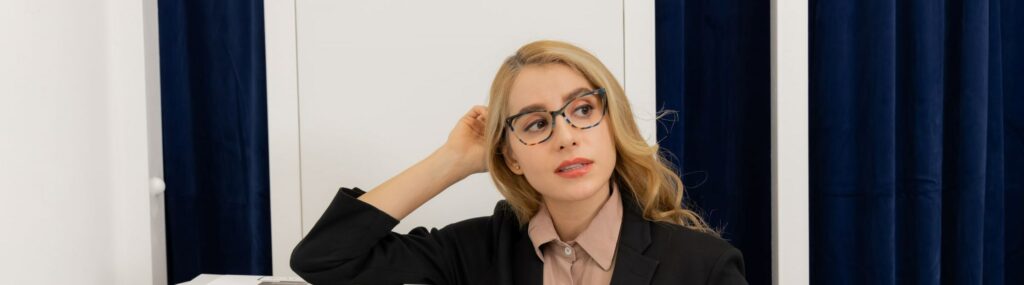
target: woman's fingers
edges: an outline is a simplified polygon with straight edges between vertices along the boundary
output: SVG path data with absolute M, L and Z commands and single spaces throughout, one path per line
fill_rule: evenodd
M 486 114 L 487 111 L 485 106 L 475 105 L 470 108 L 471 109 L 467 112 L 466 117 L 475 118 L 477 118 L 481 116 Z
M 474 132 L 482 136 L 484 132 L 487 114 L 487 108 L 483 106 L 477 105 L 473 107 L 467 112 L 466 116 L 470 121 L 470 125 Z

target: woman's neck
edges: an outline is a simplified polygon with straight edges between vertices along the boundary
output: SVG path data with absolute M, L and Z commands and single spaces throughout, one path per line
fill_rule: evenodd
M 579 201 L 558 201 L 545 199 L 544 202 L 551 216 L 556 231 L 559 237 L 563 241 L 574 241 L 589 225 L 600 209 L 610 196 L 609 185 L 607 181 L 593 196 Z

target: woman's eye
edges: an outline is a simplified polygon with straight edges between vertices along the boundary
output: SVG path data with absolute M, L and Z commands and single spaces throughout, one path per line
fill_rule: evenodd
M 589 105 L 585 105 L 579 107 L 575 109 L 575 112 L 578 117 L 585 117 L 589 116 L 593 108 L 593 107 Z
M 546 120 L 536 120 L 527 125 L 526 131 L 534 131 L 543 130 L 547 125 L 547 124 Z

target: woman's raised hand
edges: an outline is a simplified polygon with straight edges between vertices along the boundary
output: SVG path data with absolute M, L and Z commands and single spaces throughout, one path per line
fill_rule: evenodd
M 487 171 L 485 161 L 486 146 L 484 134 L 487 111 L 485 106 L 474 106 L 459 121 L 451 132 L 446 143 L 426 158 L 368 192 L 357 198 L 400 220 L 438 194 L 454 184 L 472 174 Z
M 467 176 L 472 174 L 486 172 L 486 151 L 487 147 L 486 143 L 485 132 L 486 120 L 488 113 L 487 107 L 478 105 L 472 107 L 458 122 L 449 135 L 447 141 L 443 147 L 447 149 L 455 156 L 458 163 L 458 169 Z

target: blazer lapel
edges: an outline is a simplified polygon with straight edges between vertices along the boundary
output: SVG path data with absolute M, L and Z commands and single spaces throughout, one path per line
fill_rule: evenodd
M 644 219 L 632 191 L 625 188 L 623 184 L 619 184 L 623 207 L 623 220 L 620 229 L 619 241 L 611 284 L 616 285 L 650 284 L 659 263 L 657 260 L 642 255 L 651 244 L 650 222 Z
M 513 274 L 514 284 L 530 284 L 541 285 L 543 282 L 543 262 L 539 259 L 535 253 L 532 242 L 524 229 L 521 236 L 516 243 L 514 253 L 514 266 Z
M 619 285 L 650 284 L 656 269 L 658 265 L 658 261 L 644 256 L 628 247 L 622 247 L 617 253 L 613 275 L 610 284 Z
M 507 202 L 500 201 L 494 212 L 504 214 L 500 220 L 503 224 L 496 234 L 499 242 L 496 263 L 497 270 L 494 284 L 507 285 L 530 284 L 542 285 L 543 279 L 543 262 L 537 257 L 525 226 L 519 224 Z

